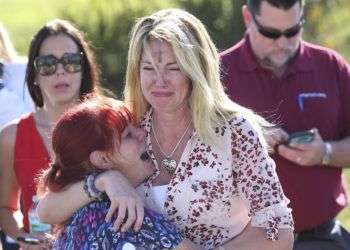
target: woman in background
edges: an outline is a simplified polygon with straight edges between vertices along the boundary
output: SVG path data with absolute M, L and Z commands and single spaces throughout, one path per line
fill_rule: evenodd
M 98 95 L 100 86 L 97 68 L 93 54 L 82 32 L 67 21 L 56 19 L 49 22 L 40 29 L 34 37 L 30 44 L 26 74 L 26 83 L 36 107 L 35 111 L 15 120 L 1 130 L 0 138 L 0 226 L 5 233 L 14 239 L 21 237 L 36 237 L 42 240 L 40 244 L 35 246 L 19 242 L 20 246 L 24 249 L 43 249 L 48 247 L 42 235 L 35 235 L 29 233 L 28 211 L 32 204 L 32 198 L 36 193 L 36 186 L 34 179 L 38 172 L 48 167 L 52 154 L 52 149 L 50 137 L 52 129 L 61 114 L 73 105 L 77 103 L 82 96 L 91 93 Z M 12 214 L 20 208 L 23 215 L 23 229 L 18 224 Z

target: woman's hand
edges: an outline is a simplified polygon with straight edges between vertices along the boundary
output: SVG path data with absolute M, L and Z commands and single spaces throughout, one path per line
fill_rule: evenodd
M 123 175 L 117 171 L 113 170 L 109 170 L 100 174 L 96 179 L 96 188 L 102 191 L 105 191 L 111 202 L 111 205 L 108 212 L 106 216 L 106 221 L 110 221 L 113 219 L 113 215 L 117 212 L 116 218 L 113 227 L 117 231 L 121 226 L 121 231 L 124 232 L 133 227 L 134 230 L 137 231 L 141 228 L 144 216 L 144 205 L 142 200 L 137 193 L 135 189 Z
M 17 238 L 17 242 L 20 246 L 20 249 L 25 250 L 47 250 L 52 248 L 52 243 L 53 239 L 51 235 L 49 234 L 33 233 L 35 234 L 24 233 L 19 237 Z M 34 239 L 37 239 L 39 243 L 35 243 Z M 25 241 L 26 239 L 30 241 L 29 243 Z

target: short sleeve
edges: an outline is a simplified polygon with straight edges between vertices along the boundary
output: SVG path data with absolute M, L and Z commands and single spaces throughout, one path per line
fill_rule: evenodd
M 233 175 L 236 179 L 239 194 L 245 200 L 251 219 L 251 225 L 254 227 L 262 227 L 266 228 L 266 237 L 271 240 L 278 240 L 278 228 L 293 228 L 293 222 L 291 210 L 288 206 L 289 201 L 284 194 L 275 169 L 275 162 L 269 157 L 265 141 L 262 135 L 255 129 L 249 121 L 244 118 L 240 118 L 231 124 L 232 128 L 232 139 Z
M 347 137 L 350 136 L 350 97 L 349 99 L 350 93 L 350 66 L 343 58 L 339 56 L 337 62 L 338 79 L 340 88 L 341 113 L 341 123 L 340 121 L 341 126 L 340 130 L 341 134 L 341 138 Z

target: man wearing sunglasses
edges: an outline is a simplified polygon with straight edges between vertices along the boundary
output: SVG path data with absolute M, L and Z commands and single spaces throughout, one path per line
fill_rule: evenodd
M 329 49 L 305 42 L 302 38 L 302 30 L 304 23 L 304 0 L 247 0 L 247 5 L 242 6 L 242 13 L 247 32 L 241 41 L 221 54 L 222 79 L 226 87 L 227 92 L 234 101 L 244 106 L 251 108 L 271 122 L 276 125 L 271 134 L 266 135 L 267 142 L 275 151 L 272 156 L 276 163 L 277 171 L 286 196 L 290 199 L 295 223 L 295 250 L 333 249 L 350 249 L 350 237 L 348 232 L 340 226 L 335 217 L 347 204 L 346 191 L 342 181 L 342 169 L 350 165 L 350 67 L 340 55 Z M 289 138 L 290 133 L 306 131 L 297 138 Z

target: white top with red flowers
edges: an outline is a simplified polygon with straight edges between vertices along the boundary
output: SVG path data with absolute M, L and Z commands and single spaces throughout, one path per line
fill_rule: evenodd
M 276 173 L 274 161 L 269 157 L 263 137 L 256 131 L 248 120 L 241 116 L 233 117 L 225 126 L 216 128 L 215 132 L 219 143 L 215 145 L 208 145 L 201 140 L 194 130 L 167 188 L 166 200 L 164 204 L 164 209 L 168 215 L 181 230 L 187 238 L 207 249 L 211 249 L 224 243 L 239 234 L 250 221 L 252 226 L 266 228 L 266 237 L 271 240 L 278 239 L 278 228 L 293 228 L 291 209 L 286 206 L 290 202 L 284 195 Z M 151 187 L 151 183 L 159 174 L 159 167 L 152 152 L 152 147 L 150 138 L 152 119 L 152 109 L 145 116 L 141 124 L 147 131 L 147 146 L 157 170 L 144 186 L 146 193 L 146 205 L 151 197 L 147 191 Z

